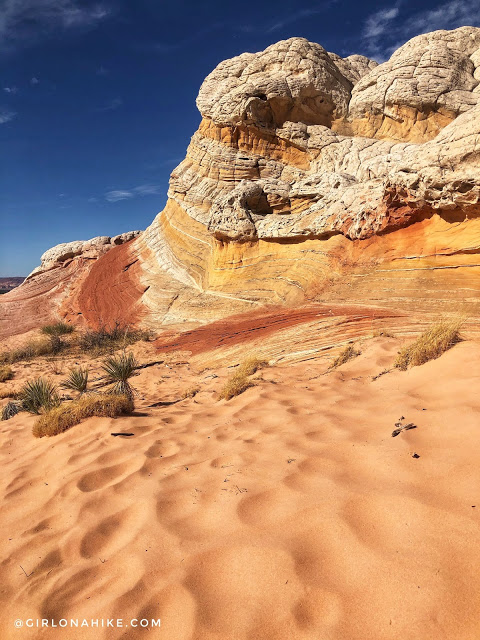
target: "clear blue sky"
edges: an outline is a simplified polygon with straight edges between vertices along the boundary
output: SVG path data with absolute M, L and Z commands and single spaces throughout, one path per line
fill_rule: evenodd
M 0 91 L 0 223 L 0 276 L 23 276 L 33 269 L 46 249 L 58 243 L 145 228 L 165 204 L 169 173 L 180 161 L 200 118 L 194 103 L 201 81 L 221 60 L 248 51 L 260 51 L 273 42 L 293 36 L 303 36 L 343 56 L 359 52 L 383 61 L 394 48 L 421 32 L 464 25 L 480 26 L 480 0 L 450 0 L 446 2 L 401 0 L 395 3 L 367 1 L 258 0 L 252 4 L 214 0 L 106 0 L 92 2 L 77 0 L 0 0 L 0 52 L 3 70 Z

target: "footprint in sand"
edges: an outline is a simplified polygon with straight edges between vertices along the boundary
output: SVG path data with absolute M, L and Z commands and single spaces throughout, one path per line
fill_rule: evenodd
M 180 451 L 180 446 L 175 441 L 169 440 L 158 440 L 146 450 L 144 455 L 148 458 L 157 458 L 161 457 L 166 458 L 173 456 Z
M 137 469 L 138 465 L 134 466 L 128 462 L 124 462 L 119 464 L 104 468 L 99 469 L 86 474 L 81 477 L 77 484 L 78 489 L 83 492 L 92 492 L 117 483 L 130 473 Z
M 137 506 L 133 505 L 109 516 L 100 521 L 85 534 L 82 539 L 80 545 L 80 555 L 85 558 L 97 557 L 100 553 L 104 555 L 112 555 L 129 544 L 134 538 L 137 532 L 142 526 L 145 519 L 143 516 L 141 505 Z

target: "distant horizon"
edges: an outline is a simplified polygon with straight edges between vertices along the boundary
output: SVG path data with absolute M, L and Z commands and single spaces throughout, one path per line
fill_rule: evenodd
M 247 52 L 261 51 L 274 42 L 295 36 L 304 37 L 344 57 L 358 52 L 381 62 L 389 57 L 391 52 L 419 33 L 462 26 L 480 26 L 480 0 L 426 1 L 420 7 L 411 0 L 386 3 L 328 0 L 321 2 L 284 0 L 256 3 L 255 18 L 238 17 L 238 11 L 215 0 L 199 3 L 183 0 L 161 7 L 153 0 L 139 0 L 134 6 L 124 1 L 42 0 L 12 0 L 0 12 L 0 51 L 5 67 L 0 93 L 0 133 L 4 168 L 0 177 L 2 237 L 0 257 L 0 277 L 26 277 L 40 262 L 40 255 L 56 244 L 106 235 L 112 236 L 135 229 L 145 229 L 166 204 L 169 175 L 182 159 L 201 118 L 194 102 L 202 82 L 220 61 Z

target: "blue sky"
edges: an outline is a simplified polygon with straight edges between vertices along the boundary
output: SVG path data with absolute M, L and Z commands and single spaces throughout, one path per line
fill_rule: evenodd
M 27 275 L 38 263 L 44 250 L 58 243 L 145 228 L 165 204 L 169 173 L 180 161 L 200 119 L 194 103 L 201 81 L 221 60 L 248 51 L 260 51 L 273 42 L 293 36 L 304 36 L 343 56 L 358 52 L 383 61 L 393 50 L 418 33 L 469 24 L 480 27 L 480 0 L 449 0 L 442 2 L 401 0 L 395 3 L 366 1 L 259 0 L 251 6 L 217 0 L 108 0 L 91 2 L 76 0 L 0 0 L 0 55 L 3 61 L 0 91 L 0 214 L 1 218 L 0 276 Z

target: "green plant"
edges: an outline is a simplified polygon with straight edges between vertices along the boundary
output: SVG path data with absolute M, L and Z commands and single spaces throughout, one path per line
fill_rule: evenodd
M 1 421 L 8 420 L 17 414 L 18 414 L 22 407 L 20 403 L 16 402 L 10 401 L 2 408 L 1 415 Z
M 68 378 L 61 383 L 61 388 L 79 392 L 79 394 L 83 394 L 87 389 L 89 373 L 87 368 L 82 368 L 80 367 L 71 369 Z
M 93 393 L 83 395 L 77 399 L 60 405 L 51 409 L 39 417 L 33 427 L 32 432 L 35 437 L 54 436 L 63 432 L 87 418 L 94 416 L 98 416 L 115 418 L 120 415 L 131 413 L 134 409 L 134 404 L 131 396 L 125 395 Z
M 124 351 L 117 355 L 111 356 L 105 359 L 103 363 L 102 368 L 105 373 L 104 379 L 106 384 L 111 386 L 111 392 L 115 394 L 133 396 L 133 389 L 128 381 L 133 375 L 138 364 L 133 354 Z
M 331 366 L 332 369 L 340 366 L 352 359 L 360 355 L 362 353 L 358 350 L 357 350 L 353 344 L 346 346 L 340 353 L 334 361 Z
M 0 367 L 0 382 L 4 382 L 13 378 L 14 374 L 14 373 L 10 366 L 4 365 Z
M 51 336 L 58 336 L 62 335 L 71 334 L 74 330 L 74 326 L 63 321 L 58 322 L 53 324 L 46 325 L 41 328 L 41 332 L 46 335 Z
M 460 333 L 462 321 L 457 319 L 452 320 L 441 320 L 422 333 L 413 343 L 401 349 L 398 353 L 394 366 L 402 370 L 406 370 L 410 366 L 418 366 L 438 357 L 454 345 L 462 340 Z
M 56 386 L 50 380 L 40 377 L 24 384 L 19 393 L 19 398 L 23 409 L 28 412 L 39 415 L 42 411 L 47 411 L 59 405 L 61 400 L 58 395 Z

